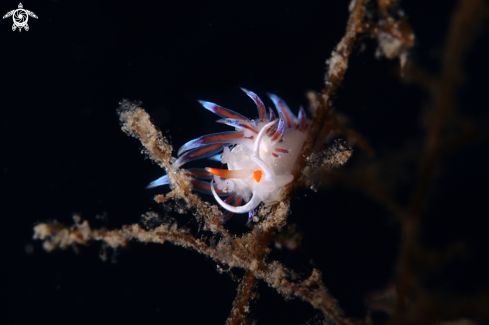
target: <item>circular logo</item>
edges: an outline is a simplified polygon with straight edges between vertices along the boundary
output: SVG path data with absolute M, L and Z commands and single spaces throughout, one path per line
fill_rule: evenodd
M 13 15 L 13 19 L 14 23 L 16 26 L 21 28 L 25 26 L 26 25 L 28 20 L 28 16 L 27 12 L 23 9 L 16 9 Z
M 13 20 L 12 31 L 19 30 L 19 33 L 24 28 L 27 32 L 29 29 L 29 25 L 27 24 L 29 16 L 37 19 L 38 17 L 31 11 L 23 9 L 23 7 L 22 3 L 19 3 L 18 8 L 10 11 L 2 17 L 3 19 L 7 18 L 11 16 Z

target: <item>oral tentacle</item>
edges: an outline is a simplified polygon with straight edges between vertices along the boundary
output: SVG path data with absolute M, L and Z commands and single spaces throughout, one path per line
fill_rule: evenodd
M 277 120 L 275 120 L 271 122 L 262 127 L 262 128 L 256 138 L 253 149 L 253 155 L 255 156 L 259 156 L 259 151 L 260 143 L 268 128 L 272 126 L 279 121 Z
M 258 206 L 261 201 L 255 193 L 253 191 L 252 197 L 249 202 L 242 206 L 237 206 L 237 207 L 230 205 L 226 203 L 219 197 L 214 188 L 214 185 L 212 180 L 210 186 L 214 197 L 218 203 L 222 207 L 227 210 L 234 213 L 246 213 L 252 210 Z
M 214 175 L 225 178 L 227 178 L 244 179 L 250 176 L 252 172 L 251 170 L 234 170 L 222 169 L 206 167 L 205 170 L 211 174 Z

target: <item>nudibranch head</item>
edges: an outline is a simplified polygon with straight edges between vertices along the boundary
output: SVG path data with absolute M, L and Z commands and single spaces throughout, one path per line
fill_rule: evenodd
M 262 201 L 278 199 L 280 189 L 293 180 L 292 170 L 305 140 L 305 133 L 309 124 L 303 109 L 301 107 L 297 118 L 290 110 L 283 100 L 273 94 L 268 94 L 277 109 L 278 115 L 271 109 L 266 110 L 265 105 L 255 93 L 242 89 L 256 104 L 258 111 L 258 119 L 251 120 L 238 113 L 210 102 L 200 101 L 202 106 L 221 117 L 217 122 L 234 127 L 235 131 L 222 132 L 203 136 L 185 143 L 178 151 L 178 158 L 174 164 L 177 168 L 193 160 L 208 158 L 219 160 L 226 165 L 228 169 L 208 168 L 203 169 L 197 168 L 188 169 L 194 190 L 213 195 L 217 202 L 228 211 L 221 219 L 222 223 L 230 218 L 233 213 L 249 213 L 250 221 L 253 215 L 253 211 Z M 169 179 L 166 175 L 149 184 L 148 188 L 169 184 Z

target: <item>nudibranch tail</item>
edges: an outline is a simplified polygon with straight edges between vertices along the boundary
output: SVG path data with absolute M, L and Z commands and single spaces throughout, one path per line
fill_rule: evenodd
M 265 135 L 266 130 L 267 130 L 278 122 L 275 120 L 263 126 L 256 139 L 253 145 L 253 155 L 258 156 L 259 156 L 259 150 L 263 136 Z
M 252 171 L 247 169 L 243 170 L 234 170 L 220 169 L 207 167 L 206 169 L 210 174 L 218 176 L 223 178 L 227 178 L 244 179 L 248 177 L 252 174 Z
M 235 213 L 248 213 L 248 223 L 252 221 L 254 214 L 254 210 L 262 201 L 278 199 L 280 189 L 293 180 L 292 171 L 305 139 L 305 133 L 310 125 L 304 110 L 301 106 L 297 118 L 282 99 L 273 94 L 268 94 L 278 113 L 271 108 L 266 109 L 265 104 L 254 92 L 241 88 L 246 95 L 252 99 L 258 109 L 258 119 L 251 120 L 240 114 L 216 104 L 205 101 L 199 101 L 202 106 L 221 117 L 217 122 L 234 127 L 234 131 L 221 132 L 202 136 L 186 143 L 178 150 L 178 157 L 173 166 L 180 167 L 194 160 L 207 158 L 219 161 L 223 164 L 227 165 L 227 169 L 223 169 L 208 167 L 204 168 L 191 168 L 187 170 L 194 190 L 207 194 L 213 195 L 218 204 L 228 211 L 221 216 L 221 222 L 225 222 Z M 170 184 L 169 176 L 164 176 L 148 184 L 148 188 Z

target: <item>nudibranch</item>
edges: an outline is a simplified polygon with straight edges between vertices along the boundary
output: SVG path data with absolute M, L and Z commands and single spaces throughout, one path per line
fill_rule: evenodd
M 268 94 L 276 108 L 278 116 L 270 107 L 267 111 L 263 102 L 254 92 L 241 88 L 254 101 L 258 110 L 258 118 L 251 120 L 236 112 L 213 103 L 205 101 L 199 101 L 203 107 L 221 117 L 217 122 L 234 127 L 235 131 L 216 133 L 199 137 L 184 144 L 178 151 L 178 158 L 174 163 L 174 167 L 180 167 L 189 162 L 199 159 L 208 158 L 219 161 L 223 164 L 227 165 L 227 169 L 209 168 L 192 168 L 188 170 L 194 190 L 208 194 L 212 194 L 217 202 L 228 212 L 221 217 L 221 222 L 225 222 L 235 213 L 249 213 L 248 222 L 252 221 L 254 210 L 261 202 L 278 199 L 280 189 L 293 180 L 292 170 L 304 143 L 309 122 L 302 106 L 296 118 L 284 101 L 274 94 Z M 170 178 L 166 175 L 148 184 L 148 188 L 169 184 Z

